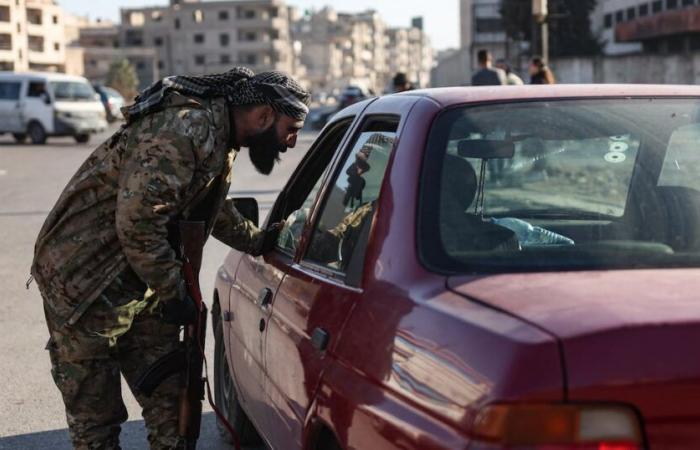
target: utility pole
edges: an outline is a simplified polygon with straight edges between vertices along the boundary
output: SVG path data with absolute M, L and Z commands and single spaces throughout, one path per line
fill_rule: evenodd
M 533 53 L 538 53 L 546 63 L 549 59 L 549 52 L 548 7 L 548 0 L 532 0 L 533 31 L 532 36 L 532 47 Z

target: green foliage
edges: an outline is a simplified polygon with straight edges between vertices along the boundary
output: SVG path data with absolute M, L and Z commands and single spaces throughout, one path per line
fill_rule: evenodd
M 131 100 L 137 95 L 138 91 L 139 80 L 135 69 L 127 59 L 121 59 L 123 60 L 114 61 L 110 66 L 106 80 L 106 85 L 111 87 L 120 92 L 127 102 Z
M 590 14 L 596 8 L 597 0 L 549 0 L 550 56 L 555 57 L 595 55 L 601 52 L 602 45 L 591 31 Z M 522 41 L 531 41 L 532 25 L 531 0 L 502 0 L 501 14 L 506 32 L 511 39 Z

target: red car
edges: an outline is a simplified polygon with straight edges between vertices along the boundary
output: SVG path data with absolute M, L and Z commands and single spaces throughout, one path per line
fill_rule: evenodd
M 248 444 L 261 439 L 274 449 L 327 449 L 700 450 L 700 247 L 700 87 L 639 86 L 546 86 L 542 87 L 459 88 L 417 91 L 364 101 L 339 113 L 324 129 L 276 201 L 267 221 L 286 221 L 276 250 L 258 259 L 232 251 L 218 273 L 214 303 L 217 400 Z

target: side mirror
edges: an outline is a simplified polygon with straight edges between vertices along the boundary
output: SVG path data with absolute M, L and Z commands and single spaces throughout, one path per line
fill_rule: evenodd
M 458 149 L 458 153 L 461 157 L 487 160 L 496 159 L 513 159 L 515 151 L 515 144 L 511 141 L 487 140 L 481 139 L 465 140 L 459 142 Z
M 252 222 L 257 226 L 259 226 L 259 209 L 258 204 L 256 199 L 251 197 L 252 198 L 234 198 L 233 201 L 234 206 L 244 217 Z
M 41 97 L 42 97 L 44 102 L 46 105 L 50 105 L 52 102 L 50 96 L 47 92 L 43 92 L 42 94 L 41 92 Z

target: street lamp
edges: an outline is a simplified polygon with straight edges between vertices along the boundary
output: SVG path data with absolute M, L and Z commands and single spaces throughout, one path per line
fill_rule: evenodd
M 533 50 L 539 53 L 544 61 L 548 63 L 549 55 L 549 44 L 548 21 L 549 12 L 548 11 L 548 0 L 532 0 L 533 31 L 532 42 Z

